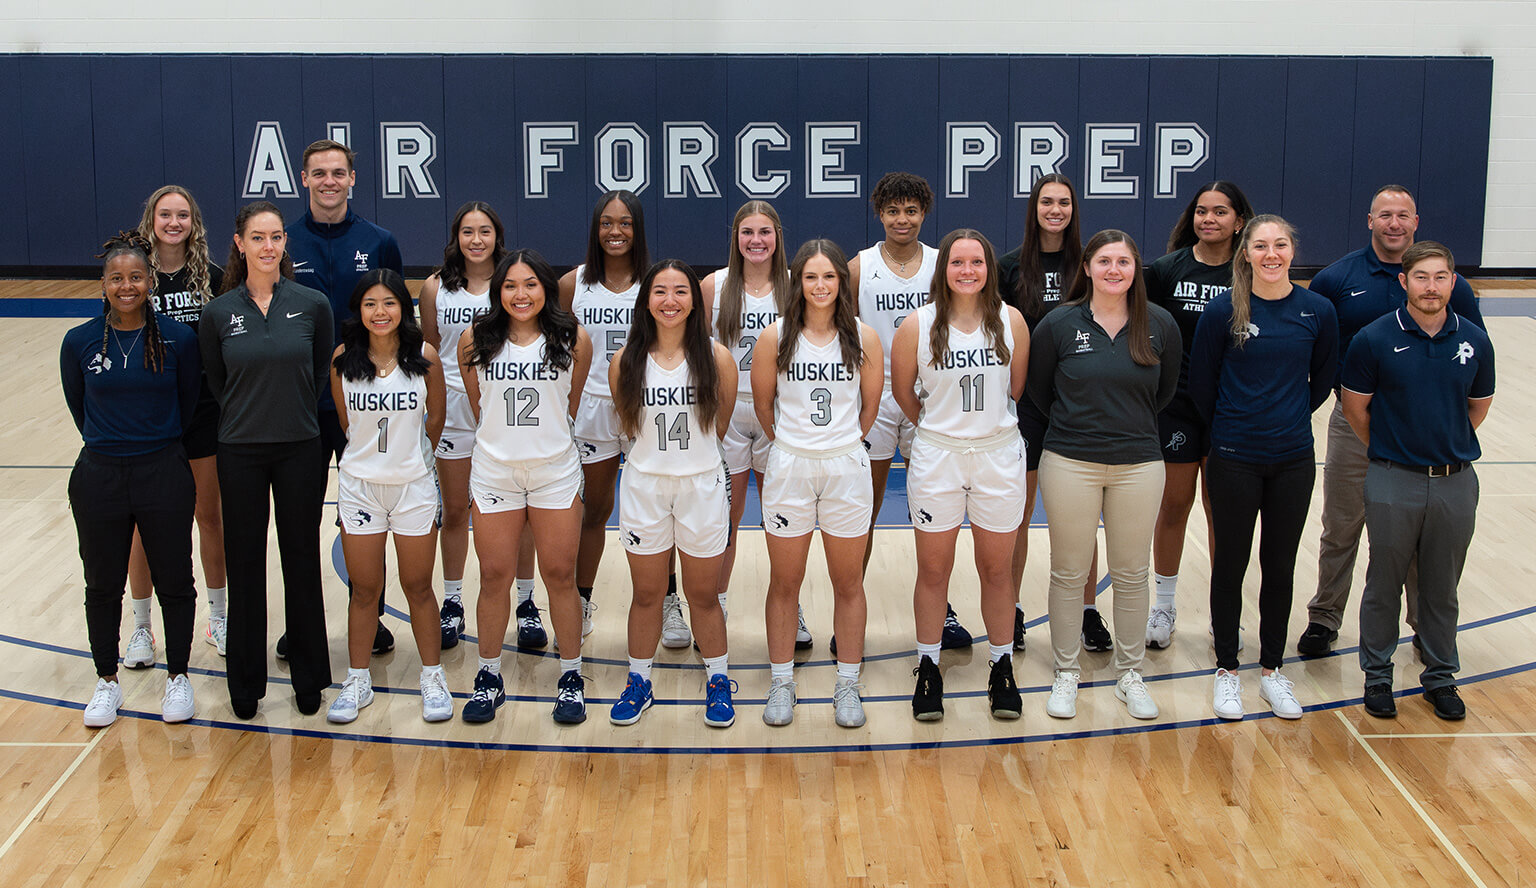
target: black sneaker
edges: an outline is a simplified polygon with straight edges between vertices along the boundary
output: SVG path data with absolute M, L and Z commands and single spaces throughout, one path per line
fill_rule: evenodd
M 1436 715 L 1443 720 L 1456 721 L 1464 719 L 1466 714 L 1466 709 L 1464 703 L 1459 696 L 1456 686 L 1448 685 L 1425 691 L 1423 695 L 1426 700 L 1432 704 Z
M 445 599 L 440 611 L 441 649 L 446 650 L 456 647 L 464 633 L 465 627 L 465 618 L 464 611 L 461 601 L 457 599 Z
M 462 719 L 468 723 L 487 723 L 495 718 L 496 709 L 504 703 L 506 698 L 502 676 L 483 668 L 478 671 L 474 683 L 474 690 L 469 700 L 462 709 Z
M 1022 713 L 1022 699 L 1016 684 L 1010 655 L 1004 655 L 992 665 L 988 683 L 988 697 L 993 717 L 1006 720 L 1018 719 Z
M 276 645 L 275 654 L 277 659 L 286 661 L 288 658 L 288 641 L 285 631 L 279 638 Z
M 954 649 L 971 647 L 973 643 L 972 634 L 959 622 L 956 614 L 952 608 L 947 606 L 946 616 L 942 632 L 941 649 Z
M 1367 686 L 1364 693 L 1364 706 L 1368 714 L 1378 718 L 1388 719 L 1396 717 L 1397 711 L 1390 684 L 1381 683 Z
M 1092 652 L 1103 652 L 1111 650 L 1113 646 L 1113 639 L 1101 616 L 1096 608 L 1085 608 L 1083 613 L 1082 636 L 1082 643 L 1085 650 Z
M 1299 638 L 1297 644 L 1297 651 L 1300 656 L 1310 658 L 1326 656 L 1331 652 L 1332 644 L 1338 639 L 1338 632 L 1316 622 L 1309 622 L 1307 627 Z
M 558 681 L 553 716 L 555 722 L 561 724 L 580 724 L 586 720 L 586 712 L 584 702 L 584 684 L 582 676 L 576 671 L 562 673 Z
M 379 620 L 373 644 L 372 655 L 380 655 L 388 653 L 394 649 L 395 643 L 393 633 Z
M 547 633 L 542 624 L 539 610 L 531 598 L 519 604 L 516 609 L 516 613 L 518 628 L 518 646 L 525 648 L 544 648 L 548 642 Z
M 943 681 L 938 667 L 931 658 L 924 656 L 913 672 L 917 680 L 912 700 L 913 716 L 920 721 L 935 721 L 943 718 Z
M 1015 652 L 1023 652 L 1026 648 L 1026 627 L 1023 611 L 1015 607 L 1014 632 L 1012 645 Z

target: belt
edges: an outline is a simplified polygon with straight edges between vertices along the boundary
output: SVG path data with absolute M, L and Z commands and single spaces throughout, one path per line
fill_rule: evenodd
M 1372 459 L 1371 461 L 1389 468 L 1406 471 L 1419 475 L 1425 475 L 1432 478 L 1445 477 L 1455 474 L 1471 467 L 1471 462 L 1464 461 L 1442 465 L 1426 466 L 1407 465 L 1383 459 Z

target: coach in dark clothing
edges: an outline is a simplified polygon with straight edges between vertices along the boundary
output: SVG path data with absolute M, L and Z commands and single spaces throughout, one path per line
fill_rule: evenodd
M 1397 714 L 1392 692 L 1393 662 L 1399 628 L 1399 600 L 1411 559 L 1418 557 L 1418 635 L 1424 667 L 1420 677 L 1425 696 L 1441 719 L 1462 719 L 1466 711 L 1454 684 L 1459 665 L 1456 643 L 1458 611 L 1457 588 L 1473 532 L 1479 487 L 1472 464 L 1481 454 L 1475 431 L 1488 413 L 1494 391 L 1494 352 L 1484 330 L 1447 307 L 1456 276 L 1451 252 L 1438 243 L 1423 241 L 1404 252 L 1400 282 L 1407 294 L 1407 306 L 1362 328 L 1349 349 L 1342 377 L 1343 412 L 1358 436 L 1367 445 L 1370 461 L 1365 484 L 1365 511 L 1371 552 L 1360 612 L 1360 661 L 1365 674 L 1365 707 L 1372 716 L 1388 718 Z
M 239 214 L 225 282 L 234 288 L 209 302 L 202 311 L 198 335 L 209 384 L 221 404 L 219 475 L 229 578 L 227 661 L 228 684 L 234 713 L 244 720 L 253 717 L 266 690 L 266 548 L 269 494 L 275 509 L 282 568 L 289 658 L 298 709 L 305 715 L 319 711 L 322 689 L 331 684 L 321 584 L 319 534 L 328 468 L 317 415 L 317 394 L 326 383 L 333 344 L 331 307 L 322 294 L 292 282 L 281 215 L 273 204 L 260 202 L 245 207 Z

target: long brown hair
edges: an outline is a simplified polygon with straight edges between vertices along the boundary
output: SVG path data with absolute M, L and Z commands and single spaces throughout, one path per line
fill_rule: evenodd
M 154 230 L 154 221 L 157 204 L 161 199 L 170 194 L 181 195 L 189 204 L 191 225 L 185 244 L 185 265 L 191 290 L 199 295 L 202 303 L 206 304 L 213 296 L 211 284 L 210 261 L 206 227 L 198 204 L 187 189 L 178 185 L 170 184 L 161 187 L 151 194 L 144 206 L 143 214 L 137 231 L 152 247 L 149 254 L 151 271 L 158 274 L 161 270 L 158 265 L 158 243 Z
M 464 204 L 457 210 L 450 226 L 448 241 L 444 249 L 444 262 L 436 269 L 441 287 L 445 290 L 461 290 L 467 286 L 467 261 L 459 245 L 459 233 L 465 217 L 472 212 L 480 212 L 491 222 L 494 233 L 494 241 L 491 258 L 492 269 L 496 268 L 507 254 L 504 226 L 499 216 L 487 202 L 472 200 Z
M 1004 365 L 1008 364 L 1012 355 L 1006 343 L 1001 298 L 997 277 L 998 268 L 992 245 L 978 230 L 964 228 L 949 232 L 939 244 L 936 267 L 930 289 L 930 299 L 935 308 L 935 318 L 930 337 L 930 366 L 938 367 L 941 359 L 948 349 L 949 318 L 952 305 L 952 298 L 947 279 L 947 267 L 954 243 L 964 239 L 975 240 L 982 246 L 986 268 L 986 279 L 982 290 L 978 297 L 978 309 L 988 342 Z
M 844 365 L 855 373 L 864 360 L 857 310 L 849 283 L 850 270 L 845 255 L 833 241 L 822 237 L 807 242 L 798 251 L 790 267 L 789 297 L 781 315 L 782 327 L 776 358 L 776 369 L 780 374 L 788 372 L 793 360 L 801 332 L 805 326 L 806 306 L 802 277 L 807 263 L 816 256 L 824 256 L 832 265 L 838 276 L 838 288 L 833 310 L 833 326 L 837 334 Z
M 1232 260 L 1232 284 L 1231 289 L 1232 315 L 1230 327 L 1234 347 L 1242 348 L 1249 335 L 1253 273 L 1251 264 L 1246 255 L 1251 239 L 1251 234 L 1259 225 L 1270 223 L 1277 225 L 1289 239 L 1294 252 L 1297 246 L 1296 232 L 1293 226 L 1282 217 L 1272 214 L 1261 214 L 1250 219 L 1241 231 Z
M 736 213 L 731 226 L 731 234 L 726 279 L 716 294 L 716 318 L 715 327 L 718 341 L 729 346 L 736 343 L 741 329 L 741 306 L 744 290 L 744 257 L 740 251 L 739 230 L 744 220 L 753 215 L 763 215 L 770 220 L 775 230 L 775 249 L 770 261 L 770 274 L 777 311 L 782 315 L 786 309 L 789 274 L 784 254 L 783 227 L 778 214 L 767 201 L 752 200 L 743 204 Z
M 1128 350 L 1135 363 L 1142 366 L 1153 366 L 1161 360 L 1150 344 L 1150 320 L 1140 252 L 1133 239 L 1122 230 L 1106 229 L 1095 234 L 1085 246 L 1083 259 L 1073 281 L 1066 304 L 1078 305 L 1087 302 L 1093 292 L 1088 266 L 1096 254 L 1106 246 L 1116 243 L 1124 243 L 1131 253 L 1134 267 L 1134 275 L 1131 288 L 1126 295 L 1128 315 Z
M 245 257 L 238 245 L 232 240 L 228 259 L 226 263 L 221 292 L 227 292 L 246 282 L 248 271 Z M 247 226 L 252 218 L 263 213 L 270 213 L 276 215 L 282 225 L 283 217 L 277 206 L 267 201 L 256 201 L 241 208 L 235 217 L 234 231 L 243 237 Z M 279 268 L 280 276 L 292 280 L 295 276 L 293 260 L 286 250 L 286 244 Z
M 677 270 L 684 274 L 690 286 L 692 304 L 684 332 L 684 347 L 691 385 L 694 389 L 696 415 L 701 428 L 711 429 L 720 410 L 719 391 L 719 370 L 716 364 L 708 321 L 702 308 L 702 292 L 699 279 L 689 264 L 676 259 L 664 259 L 651 266 L 642 278 L 633 313 L 633 320 L 622 351 L 618 384 L 612 394 L 622 433 L 631 437 L 637 436 L 640 430 L 648 358 L 657 341 L 656 322 L 649 309 L 649 292 L 658 274 L 668 270 Z
M 1049 184 L 1063 185 L 1068 191 L 1072 209 L 1067 227 L 1062 233 L 1060 272 L 1063 282 L 1063 292 L 1070 284 L 1070 277 L 1075 274 L 1082 255 L 1082 245 L 1078 194 L 1070 178 L 1058 173 L 1049 173 L 1034 181 L 1030 195 L 1023 239 L 1020 247 L 1016 285 L 1017 307 L 1026 318 L 1040 318 L 1043 314 L 1044 303 L 1045 275 L 1041 257 L 1041 233 L 1038 210 L 1043 186 Z

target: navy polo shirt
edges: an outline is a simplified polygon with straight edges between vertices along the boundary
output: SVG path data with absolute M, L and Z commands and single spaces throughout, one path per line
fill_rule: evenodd
M 1468 415 L 1467 400 L 1491 397 L 1495 388 L 1494 353 L 1489 337 L 1480 327 L 1450 311 L 1441 330 L 1433 338 L 1424 333 L 1404 307 L 1371 323 L 1357 334 L 1345 360 L 1342 385 L 1352 392 L 1371 395 L 1369 457 L 1414 466 L 1434 466 L 1478 459 L 1482 453 Z
M 1348 254 L 1322 270 L 1308 285 L 1309 289 L 1333 301 L 1339 321 L 1340 371 L 1354 337 L 1368 324 L 1406 305 L 1406 294 L 1398 280 L 1401 263 L 1382 263 L 1370 246 Z M 1485 327 L 1476 295 L 1465 278 L 1458 274 L 1449 301 L 1449 309 L 1480 328 Z

